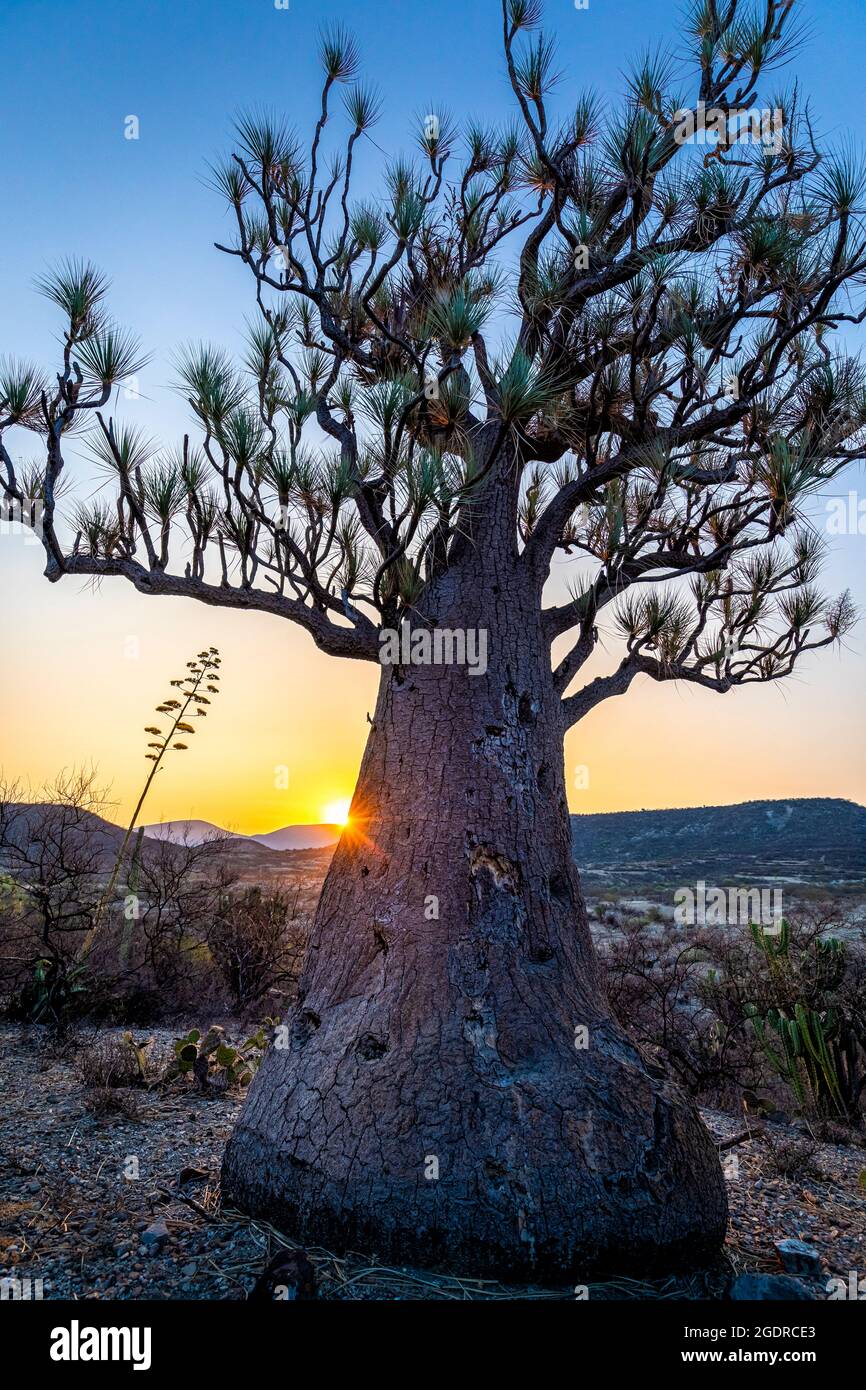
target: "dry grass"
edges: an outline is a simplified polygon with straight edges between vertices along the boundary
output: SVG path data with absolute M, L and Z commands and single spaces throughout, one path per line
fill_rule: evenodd
M 96 1086 L 88 1090 L 83 1099 L 84 1108 L 96 1118 L 119 1118 L 129 1121 L 135 1121 L 141 1118 L 142 1110 L 139 1098 L 135 1092 L 111 1086 L 102 1087 Z
M 248 1288 L 279 1249 L 303 1250 L 315 1270 L 320 1296 L 330 1299 L 473 1301 L 573 1301 L 586 1298 L 592 1301 L 653 1300 L 676 1300 L 717 1297 L 730 1272 L 725 1269 L 682 1277 L 646 1281 L 624 1278 L 595 1282 L 579 1287 L 516 1286 L 459 1274 L 445 1274 L 378 1263 L 352 1251 L 341 1257 L 323 1248 L 299 1245 L 267 1222 L 247 1218 L 240 1213 L 220 1206 L 218 1193 L 214 1188 L 210 1195 L 210 1220 L 242 1226 L 254 1234 L 260 1244 L 261 1256 L 222 1269 Z

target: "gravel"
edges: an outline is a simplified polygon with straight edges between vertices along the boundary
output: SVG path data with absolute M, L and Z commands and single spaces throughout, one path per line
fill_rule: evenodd
M 293 1243 L 274 1230 L 220 1209 L 218 1179 L 221 1154 L 241 1103 L 238 1095 L 200 1096 L 183 1077 L 166 1088 L 136 1091 L 138 1114 L 93 1114 L 87 1109 L 73 1044 L 50 1046 L 41 1029 L 1 1026 L 0 1031 L 0 1275 L 42 1280 L 45 1299 L 245 1299 L 276 1249 Z M 590 1287 L 590 1297 L 723 1297 L 736 1275 L 782 1275 L 779 1241 L 802 1241 L 814 1252 L 822 1274 L 804 1282 L 817 1298 L 825 1298 L 828 1279 L 866 1273 L 866 1149 L 853 1144 L 819 1144 L 812 1151 L 807 1175 L 781 1176 L 774 1170 L 765 1139 L 753 1137 L 723 1151 L 732 1219 L 724 1257 L 718 1269 L 697 1280 L 645 1283 L 624 1279 Z M 469 1279 L 385 1268 L 359 1255 L 340 1259 L 328 1252 L 310 1250 L 322 1299 L 367 1299 L 573 1297 L 573 1291 L 510 1289 Z M 744 1132 L 743 1118 L 705 1109 L 703 1116 L 717 1142 Z M 765 1123 L 774 1145 L 804 1138 L 800 1129 Z M 176 1031 L 156 1030 L 151 1051 L 167 1055 Z

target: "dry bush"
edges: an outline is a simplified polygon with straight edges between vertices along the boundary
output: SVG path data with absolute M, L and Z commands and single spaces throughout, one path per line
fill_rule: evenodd
M 88 959 L 88 967 L 94 977 L 106 984 L 101 1018 L 117 1023 L 141 1024 L 160 1019 L 175 1019 L 203 1006 L 218 1009 L 223 1001 L 222 983 L 205 941 L 208 925 L 235 881 L 225 854 L 226 839 L 216 837 L 199 844 L 144 839 L 134 851 Z
M 207 944 L 238 1012 L 243 1013 L 269 993 L 277 990 L 284 996 L 293 993 L 299 973 L 306 940 L 306 922 L 298 914 L 300 887 L 294 885 L 286 890 L 269 891 L 253 888 L 224 900 L 220 911 L 210 924 L 207 934 Z
M 101 889 L 101 877 L 112 847 L 100 819 L 108 808 L 107 793 L 97 785 L 94 770 L 63 773 L 33 794 L 18 783 L 0 782 L 0 992 L 15 1017 L 61 1027 L 84 1012 L 91 1001 L 87 983 L 75 964 L 81 945 L 94 920 Z
M 135 837 L 117 875 L 112 901 L 103 908 L 96 937 L 88 938 L 114 857 L 116 835 L 95 818 L 108 809 L 91 773 L 65 775 L 40 790 L 40 801 L 26 800 L 19 786 L 0 786 L 0 1001 L 13 1018 L 47 1024 L 64 1032 L 83 1018 L 115 1024 L 142 1024 L 231 1008 L 242 1014 L 270 993 L 286 998 L 293 994 L 308 925 L 299 908 L 310 896 L 306 882 L 277 890 L 255 888 L 237 891 L 237 875 L 231 867 L 228 837 L 213 837 L 199 844 Z
M 798 1179 L 820 1180 L 824 1175 L 817 1161 L 818 1144 L 806 1138 L 796 1138 L 779 1134 L 768 1129 L 760 1136 L 763 1149 L 762 1158 L 762 1169 L 783 1177 Z
M 769 954 L 746 926 L 720 926 L 688 932 L 672 924 L 650 927 L 646 921 L 623 920 L 618 935 L 602 946 L 600 954 L 610 1000 L 621 1021 L 644 1050 L 659 1054 L 693 1095 L 729 1108 L 738 1108 L 744 1088 L 759 1088 L 775 1096 L 781 1107 L 796 1107 L 813 1122 L 843 1121 L 857 1129 L 862 1123 L 862 1105 L 866 1081 L 866 953 L 861 942 L 845 940 L 841 949 L 830 951 L 826 941 L 848 925 L 838 905 L 830 903 L 802 908 L 788 926 L 789 935 L 783 955 L 776 946 Z M 765 1017 L 772 1008 L 793 1012 L 798 1003 L 827 1019 L 834 1064 L 845 1101 L 844 1111 L 828 1113 L 804 1102 L 770 1066 L 751 1015 Z
M 149 1054 L 149 1044 L 136 1042 L 130 1033 L 119 1036 L 105 1034 L 80 1050 L 77 1063 L 79 1074 L 84 1086 L 89 1089 L 99 1090 L 147 1086 L 156 1076 L 156 1072 Z
M 133 1091 L 116 1089 L 113 1085 L 105 1087 L 96 1087 L 88 1091 L 83 1100 L 84 1108 L 96 1118 L 114 1117 L 132 1121 L 142 1119 L 142 1107 L 138 1096 Z
M 691 1094 L 720 1105 L 737 1106 L 742 1087 L 756 1084 L 760 1074 L 757 1041 L 742 1011 L 732 1005 L 724 990 L 711 985 L 712 941 L 703 933 L 685 939 L 681 930 L 668 923 L 661 927 L 639 920 L 622 921 L 620 934 L 600 947 L 600 957 L 610 1000 L 617 1015 L 645 1053 L 659 1054 Z
M 237 880 L 227 861 L 227 837 L 212 837 L 199 844 L 151 841 L 137 871 L 135 890 L 140 910 L 137 920 L 123 931 L 130 966 L 149 980 L 164 1001 L 180 1009 L 203 1003 L 203 992 L 210 994 L 216 981 L 206 943 L 210 924 Z

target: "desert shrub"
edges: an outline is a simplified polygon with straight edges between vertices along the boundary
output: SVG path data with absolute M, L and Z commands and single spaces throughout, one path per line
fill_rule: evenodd
M 35 801 L 16 783 L 0 783 L 0 993 L 13 1017 L 63 1030 L 86 1012 L 96 992 L 96 982 L 78 959 L 81 944 L 94 921 L 106 848 L 100 817 L 107 807 L 106 793 L 97 786 L 93 770 L 61 774 L 54 782 L 41 788 Z
M 866 958 L 862 945 L 832 937 L 836 910 L 811 905 L 776 936 L 737 926 L 707 928 L 684 937 L 681 929 L 671 923 L 660 930 L 643 922 L 623 921 L 620 932 L 602 947 L 601 956 L 612 1006 L 640 1046 L 663 1057 L 691 1093 L 724 1104 L 737 1103 L 745 1087 L 768 1087 L 813 1122 L 834 1120 L 857 1128 L 863 1124 L 862 1105 L 866 1082 Z
M 215 836 L 200 843 L 182 843 L 136 835 L 127 854 L 117 855 L 118 830 L 102 818 L 109 806 L 92 772 L 65 774 L 27 798 L 18 784 L 0 784 L 0 1007 L 17 1020 L 45 1025 L 62 1034 L 85 1018 L 104 1024 L 137 1026 L 156 1021 L 186 1018 L 201 1010 L 246 1012 L 272 993 L 274 1011 L 293 995 L 306 938 L 307 912 L 317 894 L 301 881 L 281 891 L 237 888 L 237 874 L 231 867 L 230 836 Z
M 127 950 L 137 945 L 139 969 L 153 979 L 164 996 L 184 1006 L 200 997 L 202 982 L 212 963 L 206 942 L 209 926 L 237 879 L 228 862 L 226 837 L 214 837 L 199 844 L 156 841 L 142 858 L 136 885 L 138 916 L 127 936 Z
M 271 991 L 278 989 L 284 994 L 291 993 L 298 977 L 306 936 L 303 920 L 298 916 L 299 888 L 296 884 L 291 889 L 268 892 L 255 888 L 224 899 L 220 909 L 208 926 L 206 940 L 216 966 L 222 976 L 236 1010 L 242 1014 Z
M 112 983 L 101 1017 L 117 1023 L 139 1024 L 154 1020 L 176 1018 L 201 1007 L 216 1008 L 223 1004 L 224 988 L 205 939 L 209 924 L 236 879 L 227 859 L 225 838 L 213 838 L 199 844 L 149 840 L 132 862 L 126 882 L 117 883 L 116 897 L 104 919 L 98 937 L 88 957 L 89 968 L 101 979 Z
M 84 1108 L 96 1118 L 114 1117 L 129 1120 L 139 1120 L 142 1115 L 141 1103 L 135 1092 L 110 1087 L 96 1087 L 88 1091 L 83 1100 Z
M 736 1008 L 719 987 L 707 988 L 710 940 L 684 939 L 681 931 L 671 924 L 649 926 L 645 921 L 623 921 L 620 932 L 601 947 L 600 957 L 605 975 L 608 995 L 615 1012 L 644 1052 L 661 1057 L 691 1094 L 723 1104 L 736 1103 L 742 1086 L 755 1084 L 758 1078 L 757 1043 L 742 1011 Z
M 225 1006 L 226 994 L 222 976 L 216 967 L 206 941 L 207 928 L 236 880 L 228 862 L 224 839 L 215 839 L 199 844 L 146 840 L 141 853 L 133 857 L 126 880 L 118 879 L 115 899 L 104 911 L 99 931 L 87 955 L 88 974 L 99 990 L 90 1005 L 90 1016 L 110 1024 L 139 1026 L 154 1021 L 176 1019 L 202 1007 L 216 1010 Z
M 120 1036 L 106 1035 L 99 1037 L 90 1045 L 81 1050 L 78 1060 L 78 1070 L 84 1086 L 89 1089 L 100 1090 L 145 1086 L 155 1079 L 155 1072 L 148 1051 L 148 1043 L 138 1043 L 130 1032 Z
M 762 1168 L 779 1176 L 790 1178 L 820 1180 L 823 1175 L 817 1160 L 818 1145 L 812 1140 L 773 1133 L 768 1129 L 761 1135 L 762 1155 Z

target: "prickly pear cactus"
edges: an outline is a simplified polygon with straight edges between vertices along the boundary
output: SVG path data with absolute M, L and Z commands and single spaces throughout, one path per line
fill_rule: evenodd
M 267 1039 L 263 1030 L 236 1046 L 226 1040 L 224 1029 L 213 1025 L 203 1037 L 199 1029 L 193 1029 L 186 1035 L 174 1041 L 175 1057 L 168 1070 L 167 1079 L 191 1073 L 200 1091 L 221 1090 L 248 1086 L 260 1063 L 262 1055 L 267 1045 Z

